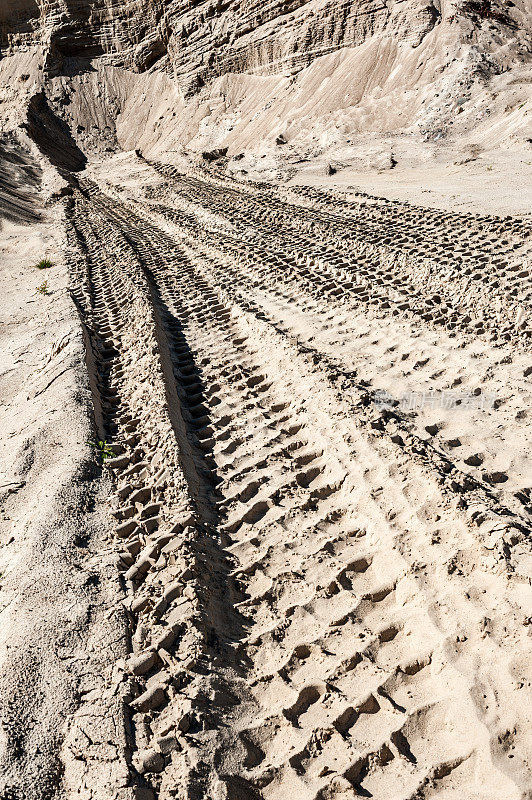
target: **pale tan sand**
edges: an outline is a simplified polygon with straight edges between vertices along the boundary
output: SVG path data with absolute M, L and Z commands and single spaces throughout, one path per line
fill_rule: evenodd
M 0 12 L 0 276 L 0 800 L 352 800 L 530 800 L 532 796 L 531 599 L 532 428 L 531 190 L 529 0 L 516 0 L 507 13 L 474 20 L 445 2 L 376 5 L 307 2 L 287 13 L 280 5 L 178 8 L 172 0 L 157 20 L 157 4 L 102 1 L 94 17 L 88 0 L 75 5 L 12 0 Z M 54 267 L 39 272 L 33 265 L 46 255 Z M 105 459 L 89 443 L 104 442 Z M 35 291 L 46 280 L 50 294 Z
M 33 220 L 20 224 L 3 220 L 0 229 L 0 267 L 2 294 L 0 309 L 0 596 L 0 768 L 2 797 L 52 797 L 59 791 L 65 723 L 79 706 L 81 696 L 93 690 L 101 699 L 103 668 L 125 652 L 125 624 L 117 602 L 116 560 L 108 544 L 108 524 L 104 506 L 109 486 L 101 484 L 87 440 L 94 437 L 91 421 L 92 405 L 85 367 L 82 331 L 68 291 L 60 208 L 44 212 L 41 195 L 27 191 L 24 215 Z M 100 741 L 113 740 L 113 753 L 120 744 L 121 706 L 112 698 L 95 710 L 85 706 L 85 723 L 96 722 L 92 748 L 96 754 Z M 54 266 L 40 271 L 34 265 L 46 256 Z M 100 758 L 99 781 L 103 788 L 106 769 Z M 18 186 L 27 190 L 23 176 L 18 175 Z M 49 294 L 36 292 L 46 281 Z
M 467 217 L 452 255 L 489 256 L 500 282 L 474 283 L 445 265 L 446 224 L 457 230 L 460 218 L 349 193 L 331 194 L 295 187 L 261 190 L 206 173 L 180 177 L 173 168 L 129 155 L 92 169 L 66 206 L 69 263 L 75 299 L 87 328 L 88 359 L 98 431 L 120 454 L 108 464 L 114 481 L 109 500 L 115 522 L 125 605 L 130 610 L 131 656 L 110 663 L 102 675 L 108 698 L 123 696 L 129 707 L 125 755 L 110 773 L 105 748 L 86 751 L 86 705 L 74 715 L 63 751 L 65 796 L 111 797 L 125 779 L 136 797 L 196 796 L 281 798 L 288 790 L 298 798 L 374 796 L 380 798 L 523 798 L 530 784 L 530 682 L 528 633 L 531 559 L 526 532 L 530 507 L 530 365 L 527 318 L 515 310 L 527 306 L 525 221 Z M 399 403 L 394 410 L 374 404 L 379 392 Z M 402 246 L 400 253 L 386 242 L 391 229 Z M 441 267 L 431 276 L 431 259 Z

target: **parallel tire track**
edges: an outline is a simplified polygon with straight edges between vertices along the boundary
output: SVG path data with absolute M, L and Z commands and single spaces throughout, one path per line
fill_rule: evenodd
M 412 436 L 392 410 L 376 418 L 369 412 L 366 388 L 317 350 L 296 340 L 271 312 L 275 298 L 318 316 L 337 306 L 349 309 L 355 286 L 347 245 L 332 259 L 336 236 L 368 238 L 376 223 L 353 225 L 347 208 L 316 195 L 319 210 L 312 214 L 301 204 L 284 227 L 277 224 L 283 200 L 249 189 L 245 212 L 238 211 L 245 190 L 215 191 L 216 183 L 188 177 L 175 184 L 184 201 L 205 207 L 214 196 L 231 218 L 225 229 L 203 229 L 187 206 L 155 204 L 148 220 L 86 181 L 67 208 L 73 292 L 87 335 L 97 426 L 117 454 L 108 463 L 116 478 L 113 510 L 131 626 L 131 657 L 123 667 L 130 747 L 127 790 L 136 798 L 282 798 L 288 790 L 297 798 L 423 798 L 456 791 L 463 796 L 520 797 L 514 781 L 498 768 L 497 730 L 478 712 L 477 687 L 458 665 L 459 653 L 451 638 L 457 626 L 468 626 L 474 615 L 466 602 L 450 618 L 443 613 L 422 560 L 428 541 L 447 523 L 460 531 L 465 550 L 479 551 L 479 538 L 454 503 L 455 498 L 480 525 L 491 515 L 508 532 L 502 550 L 525 535 L 526 518 L 502 506 L 480 481 L 469 483 L 446 458 Z M 401 313 L 392 277 L 378 301 Z M 292 253 L 285 252 L 287 228 L 303 230 Z M 245 240 L 236 230 L 245 218 L 261 231 Z M 323 254 L 306 228 L 309 220 L 324 236 Z M 430 567 L 452 584 L 455 571 L 437 563 Z M 496 651 L 488 640 L 480 645 L 487 659 Z M 415 287 L 401 278 L 402 290 L 411 294 Z M 405 247 L 412 239 L 411 221 L 406 226 Z M 413 559 L 409 541 L 422 547 Z

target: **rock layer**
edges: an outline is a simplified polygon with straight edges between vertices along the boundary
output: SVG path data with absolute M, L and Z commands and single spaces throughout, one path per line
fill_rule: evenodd
M 7 53 L 34 42 L 42 44 L 47 55 L 47 66 L 53 72 L 61 69 L 64 59 L 72 56 L 90 58 L 105 54 L 117 65 L 139 72 L 155 67 L 174 75 L 183 87 L 197 89 L 215 77 L 232 72 L 262 74 L 294 73 L 322 55 L 347 47 L 357 47 L 375 34 L 389 36 L 415 47 L 447 16 L 456 21 L 465 20 L 497 22 L 497 35 L 507 39 L 526 16 L 528 0 L 522 0 L 506 12 L 493 3 L 443 3 L 439 0 L 357 0 L 353 3 L 334 0 L 278 0 L 268 3 L 209 0 L 191 5 L 180 0 L 119 2 L 115 0 L 84 0 L 74 4 L 64 0 L 9 0 L 0 13 L 0 44 Z M 476 14 L 476 6 L 491 11 Z
M 431 0 L 358 0 L 348 3 L 337 0 L 276 0 L 266 5 L 255 2 L 198 2 L 192 6 L 179 1 L 117 0 L 10 0 L 0 13 L 0 98 L 3 103 L 4 130 L 24 124 L 52 162 L 58 166 L 57 145 L 49 135 L 53 128 L 70 151 L 63 165 L 71 169 L 74 143 L 84 152 L 75 156 L 81 166 L 88 153 L 137 148 L 156 154 L 185 148 L 195 153 L 228 146 L 229 156 L 266 147 L 284 162 L 289 155 L 313 159 L 325 153 L 339 162 L 352 158 L 350 135 L 376 134 L 382 149 L 377 160 L 390 168 L 397 162 L 389 136 L 404 132 L 422 142 L 452 137 L 463 146 L 472 130 L 478 143 L 479 120 L 500 120 L 494 131 L 499 144 L 526 143 L 526 73 L 531 56 L 530 37 L 531 0 L 518 0 L 507 9 L 494 2 Z M 514 119 L 503 115 L 515 108 Z

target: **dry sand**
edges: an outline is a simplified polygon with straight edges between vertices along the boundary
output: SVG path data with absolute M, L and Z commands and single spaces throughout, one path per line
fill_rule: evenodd
M 503 215 L 528 215 L 532 206 L 532 147 L 529 154 L 492 153 L 484 157 L 476 158 L 466 164 L 452 161 L 453 154 L 448 154 L 439 164 L 410 167 L 406 166 L 378 171 L 358 171 L 348 166 L 325 178 L 326 164 L 313 164 L 306 170 L 301 170 L 291 181 L 291 185 L 303 185 L 345 190 L 350 188 L 391 199 L 443 210 L 451 209 L 462 212 Z
M 426 798 L 525 798 L 530 796 L 530 510 L 529 220 L 466 215 L 376 198 L 349 188 L 269 187 L 240 183 L 215 170 L 188 171 L 130 153 L 92 164 L 65 200 L 42 206 L 54 178 L 45 174 L 43 192 L 29 185 L 24 207 L 40 215 L 19 226 L 7 220 L 2 231 L 2 269 L 5 277 L 2 385 L 2 596 L 3 798 L 272 798 Z M 104 438 L 116 455 L 101 468 L 86 443 Z M 49 271 L 31 267 L 45 253 L 55 264 Z M 46 279 L 51 295 L 34 293 Z
M 196 4 L 185 12 L 170 0 L 160 21 L 157 4 L 99 1 L 97 23 L 92 2 L 11 0 L 0 12 L 0 276 L 0 800 L 352 800 L 532 800 L 532 686 L 531 417 L 532 395 L 530 46 L 530 0 L 516 0 L 507 13 L 461 14 L 448 2 L 370 4 L 302 3 L 290 12 L 275 2 L 263 10 Z M 45 256 L 54 266 L 40 271 L 34 265 Z M 200 154 L 223 148 L 210 162 Z
M 1 230 L 0 259 L 2 298 L 0 317 L 0 455 L 0 616 L 0 715 L 1 797 L 32 799 L 59 796 L 63 769 L 60 753 L 65 734 L 65 726 L 90 690 L 101 696 L 105 667 L 127 651 L 126 623 L 120 601 L 115 555 L 108 544 L 108 519 L 104 509 L 109 490 L 86 442 L 92 437 L 92 401 L 87 378 L 82 331 L 69 294 L 63 251 L 61 209 L 44 210 L 39 195 L 30 191 L 16 207 L 23 224 L 4 220 Z M 109 702 L 96 724 L 104 741 L 108 736 L 106 717 L 112 726 L 113 753 L 119 744 L 118 729 L 123 713 Z M 53 261 L 53 268 L 40 270 L 33 266 L 46 256 Z M 18 174 L 18 187 L 25 187 L 24 175 Z M 38 292 L 47 283 L 46 294 Z

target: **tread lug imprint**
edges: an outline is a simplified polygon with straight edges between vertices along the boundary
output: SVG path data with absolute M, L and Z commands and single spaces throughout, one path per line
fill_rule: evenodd
M 83 176 L 65 207 L 72 290 L 85 332 L 98 438 L 109 443 L 115 454 L 104 463 L 113 487 L 109 506 L 130 637 L 130 657 L 111 668 L 120 691 L 127 737 L 127 786 L 110 788 L 110 798 L 243 800 L 347 800 L 361 796 L 387 800 L 522 798 L 506 760 L 503 726 L 519 725 L 498 706 L 496 684 L 474 664 L 467 643 L 474 640 L 486 665 L 496 661 L 496 642 L 478 628 L 486 573 L 505 598 L 512 567 L 507 535 L 524 542 L 529 492 L 507 488 L 505 468 L 492 465 L 481 442 L 464 442 L 460 432 L 447 432 L 437 415 L 417 422 L 416 410 L 402 411 L 394 400 L 379 410 L 370 399 L 393 376 L 447 376 L 448 363 L 436 364 L 428 340 L 435 335 L 446 337 L 451 360 L 458 340 L 467 346 L 481 336 L 486 348 L 529 347 L 530 331 L 513 329 L 512 313 L 525 288 L 514 244 L 529 233 L 530 223 L 446 214 L 351 192 L 334 194 L 316 189 L 243 184 L 214 172 L 182 175 L 173 167 L 146 160 L 160 186 L 133 200 L 118 186 L 111 197 Z M 373 386 L 363 369 L 377 352 L 382 383 Z M 459 289 L 466 268 L 469 281 L 480 288 L 473 299 Z M 515 676 L 526 645 L 525 633 L 516 646 Z M 472 552 L 485 569 L 469 574 Z M 88 787 L 94 778 L 89 760 L 83 778 Z M 386 350 L 375 349 L 382 335 L 391 337 Z M 493 278 L 478 266 L 493 260 Z M 82 713 L 72 724 L 83 730 Z

